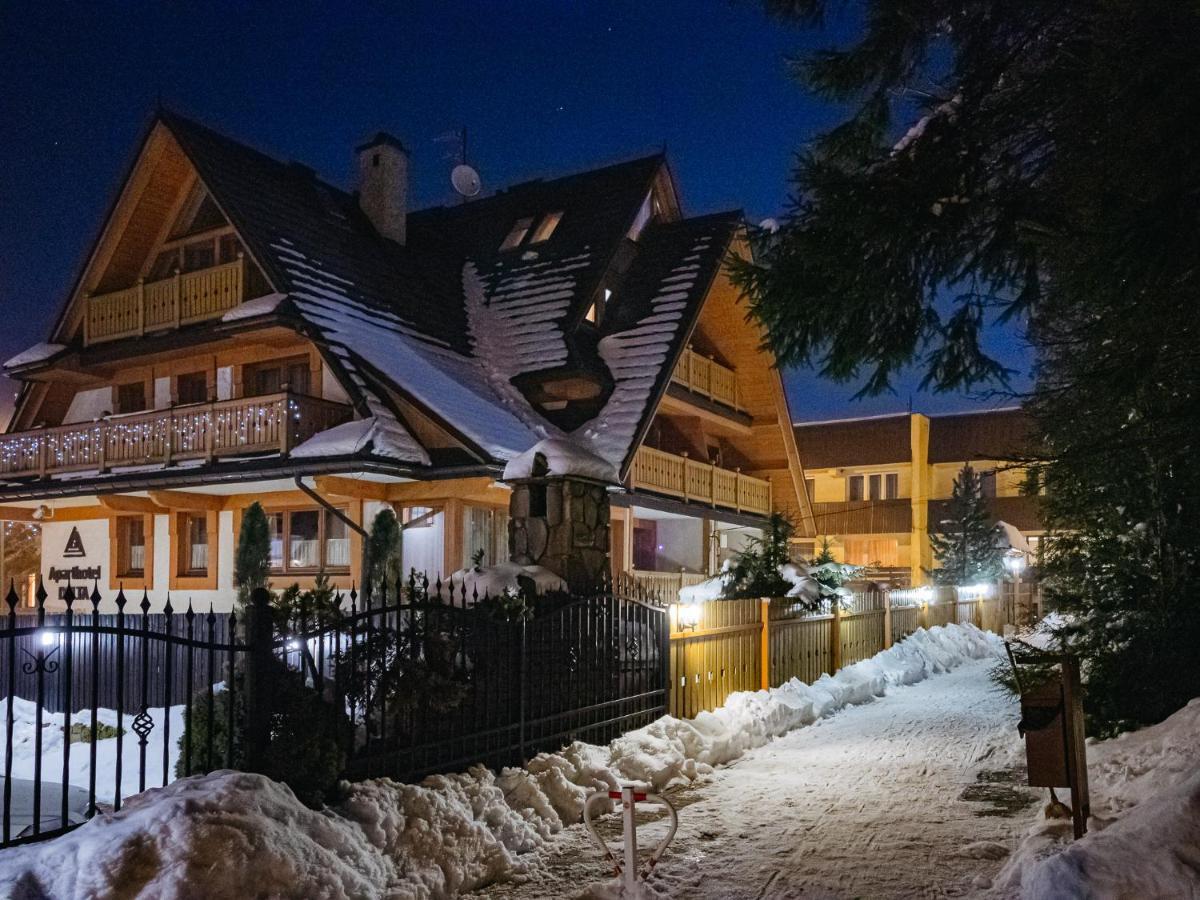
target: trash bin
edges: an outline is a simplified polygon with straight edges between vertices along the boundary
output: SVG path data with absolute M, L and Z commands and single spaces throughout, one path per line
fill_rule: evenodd
M 1025 739 L 1029 785 L 1036 787 L 1070 787 L 1067 760 L 1067 740 L 1064 722 L 1064 701 L 1061 678 L 1055 677 L 1046 682 L 1021 693 L 1021 720 L 1017 728 Z

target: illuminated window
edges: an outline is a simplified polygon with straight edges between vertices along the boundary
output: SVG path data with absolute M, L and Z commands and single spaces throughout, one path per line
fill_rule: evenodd
M 118 576 L 139 578 L 145 576 L 146 534 L 144 518 L 140 517 L 121 517 L 117 521 Z
M 598 307 L 597 303 L 593 302 L 588 309 L 585 315 L 585 320 L 594 324 L 598 322 Z
M 511 230 L 502 243 L 500 247 L 500 251 L 510 250 L 516 248 L 523 242 L 533 223 L 533 217 L 527 217 L 516 220 Z
M 561 220 L 563 215 L 562 210 L 545 215 L 541 220 L 534 231 L 530 239 L 530 243 L 540 243 L 549 239 L 555 230 Z
M 189 576 L 207 576 L 209 566 L 209 540 L 207 515 L 202 513 L 184 513 L 180 514 L 181 524 L 180 532 L 182 542 L 180 558 L 180 573 Z
M 349 529 L 344 521 L 323 509 L 308 508 L 267 513 L 270 541 L 270 558 L 271 570 L 276 573 L 329 572 L 348 571 L 350 562 Z

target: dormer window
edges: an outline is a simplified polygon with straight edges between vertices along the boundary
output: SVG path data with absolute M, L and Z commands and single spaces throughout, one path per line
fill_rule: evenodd
M 527 217 L 516 220 L 511 230 L 502 243 L 500 247 L 501 251 L 511 250 L 520 246 L 528 233 L 533 223 L 533 217 Z
M 542 218 L 530 239 L 530 243 L 534 244 L 543 242 L 549 239 L 552 235 L 557 227 L 563 216 L 563 211 L 550 212 Z

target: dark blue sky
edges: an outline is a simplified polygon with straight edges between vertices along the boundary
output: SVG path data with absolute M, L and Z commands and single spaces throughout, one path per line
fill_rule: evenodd
M 823 34 L 796 31 L 767 20 L 754 3 L 725 0 L 602 3 L 541 0 L 532 2 L 362 4 L 308 3 L 54 3 L 5 6 L 0 19 L 0 361 L 44 338 L 160 97 L 168 105 L 281 157 L 303 161 L 336 183 L 348 183 L 352 146 L 381 128 L 401 136 L 413 151 L 415 200 L 420 206 L 452 200 L 447 177 L 455 146 L 437 138 L 468 125 L 471 161 L 482 171 L 486 189 L 646 153 L 666 145 L 688 214 L 741 207 L 753 221 L 783 209 L 792 154 L 804 141 L 837 121 L 839 112 L 806 94 L 786 73 L 785 57 L 850 36 L 854 25 L 841 21 Z M 850 403 L 854 389 L 799 372 L 786 374 L 794 414 L 798 419 L 865 415 L 908 407 L 944 412 L 979 405 L 977 398 L 916 394 L 915 377 L 897 385 L 897 395 Z M 994 328 L 993 347 L 1013 366 L 1029 365 L 1015 335 Z

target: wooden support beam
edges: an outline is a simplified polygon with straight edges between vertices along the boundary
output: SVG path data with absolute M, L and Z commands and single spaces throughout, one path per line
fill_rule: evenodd
M 29 522 L 36 521 L 33 516 L 34 508 L 12 507 L 4 506 L 0 508 L 0 521 L 10 521 Z
M 318 476 L 314 478 L 315 488 L 321 495 L 365 500 L 386 501 L 388 497 L 388 489 L 393 486 L 383 482 L 371 481 L 340 476 Z
M 164 511 L 161 505 L 157 504 L 151 498 L 115 494 L 113 495 L 98 495 L 97 499 L 100 505 L 106 509 L 114 512 L 127 513 L 156 514 Z
M 225 509 L 228 498 L 224 496 L 213 495 L 181 491 L 159 490 L 153 490 L 148 492 L 152 501 L 160 508 L 172 509 L 218 511 Z
M 387 499 L 392 502 L 409 503 L 453 499 L 474 501 L 498 505 L 507 505 L 511 492 L 508 488 L 496 486 L 494 479 L 486 476 L 435 481 L 415 481 L 388 485 Z

